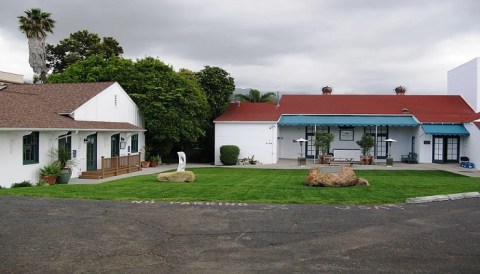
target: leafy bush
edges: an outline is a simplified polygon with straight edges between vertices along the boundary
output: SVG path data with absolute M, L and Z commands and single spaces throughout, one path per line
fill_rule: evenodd
M 44 180 L 39 180 L 39 182 L 35 185 L 38 186 L 45 186 L 46 184 Z
M 363 134 L 362 139 L 355 142 L 360 146 L 361 150 L 363 156 L 367 156 L 368 153 L 373 146 L 374 146 L 375 142 L 374 138 L 369 134 Z
M 220 161 L 225 165 L 236 165 L 237 163 L 240 150 L 238 146 L 232 145 L 225 145 L 220 147 Z
M 12 188 L 23 187 L 30 187 L 33 185 L 29 182 L 31 181 L 23 181 L 19 183 L 16 183 L 12 184 L 11 188 L 12 186 Z
M 52 164 L 44 166 L 44 167 L 40 169 L 40 175 L 43 176 L 58 176 L 62 174 L 62 170 L 56 163 L 52 163 Z

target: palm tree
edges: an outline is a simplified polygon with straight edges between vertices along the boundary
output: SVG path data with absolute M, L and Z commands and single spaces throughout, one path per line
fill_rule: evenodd
M 259 90 L 255 89 L 251 89 L 248 95 L 242 94 L 236 94 L 235 96 L 242 102 L 273 102 L 275 98 L 275 93 L 271 92 L 263 93 L 265 94 L 261 95 Z
M 35 73 L 40 75 L 40 78 L 42 82 L 46 79 L 47 68 L 46 63 L 46 45 L 45 43 L 47 32 L 53 33 L 55 21 L 50 18 L 50 13 L 44 12 L 37 8 L 33 8 L 24 12 L 27 15 L 18 17 L 20 25 L 19 28 L 21 32 L 25 34 L 28 39 L 29 51 L 29 63 Z

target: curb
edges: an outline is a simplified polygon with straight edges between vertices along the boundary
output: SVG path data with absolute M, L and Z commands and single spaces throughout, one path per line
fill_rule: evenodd
M 434 202 L 451 200 L 455 200 L 471 198 L 480 198 L 480 193 L 478 192 L 469 192 L 467 193 L 452 194 L 446 195 L 442 195 L 428 196 L 422 197 L 410 198 L 406 200 L 406 203 L 421 203 Z

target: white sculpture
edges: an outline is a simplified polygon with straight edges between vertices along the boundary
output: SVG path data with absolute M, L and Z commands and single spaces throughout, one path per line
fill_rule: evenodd
M 181 152 L 177 152 L 179 159 L 179 164 L 177 170 L 177 172 L 184 172 L 186 167 L 186 156 L 184 152 L 180 151 Z

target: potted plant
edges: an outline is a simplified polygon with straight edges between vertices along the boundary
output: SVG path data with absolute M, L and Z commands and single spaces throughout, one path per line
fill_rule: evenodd
M 46 183 L 51 185 L 56 183 L 57 176 L 58 176 L 62 174 L 62 170 L 61 169 L 56 163 L 51 163 L 53 164 L 46 165 L 40 169 L 40 175 L 42 180 Z
M 52 149 L 51 154 L 51 156 L 55 159 L 54 162 L 55 163 L 59 166 L 62 171 L 62 172 L 57 178 L 57 183 L 60 184 L 67 184 L 69 181 L 71 177 L 72 173 L 72 169 L 74 166 L 74 164 L 71 158 L 71 151 L 63 146 L 62 146 L 57 149 Z
M 156 155 L 154 156 L 152 156 L 149 158 L 150 162 L 150 167 L 157 167 L 160 162 L 161 164 L 161 160 L 160 156 Z
M 146 168 L 150 166 L 150 161 L 144 160 L 145 161 L 141 161 L 141 166 L 142 168 Z
M 322 153 L 319 157 L 319 162 L 320 164 L 324 164 L 329 163 L 330 160 L 329 160 L 327 156 L 326 156 L 329 150 L 331 142 L 333 141 L 335 137 L 333 133 L 316 131 L 318 132 L 315 133 L 316 139 L 314 144 L 316 148 L 316 149 L 320 151 Z
M 359 145 L 361 149 L 362 156 L 361 160 L 362 164 L 366 164 L 365 165 L 374 163 L 373 162 L 373 156 L 372 156 L 368 154 L 370 150 L 374 145 L 374 138 L 369 134 L 363 134 L 362 138 L 360 140 L 356 141 L 357 145 Z

